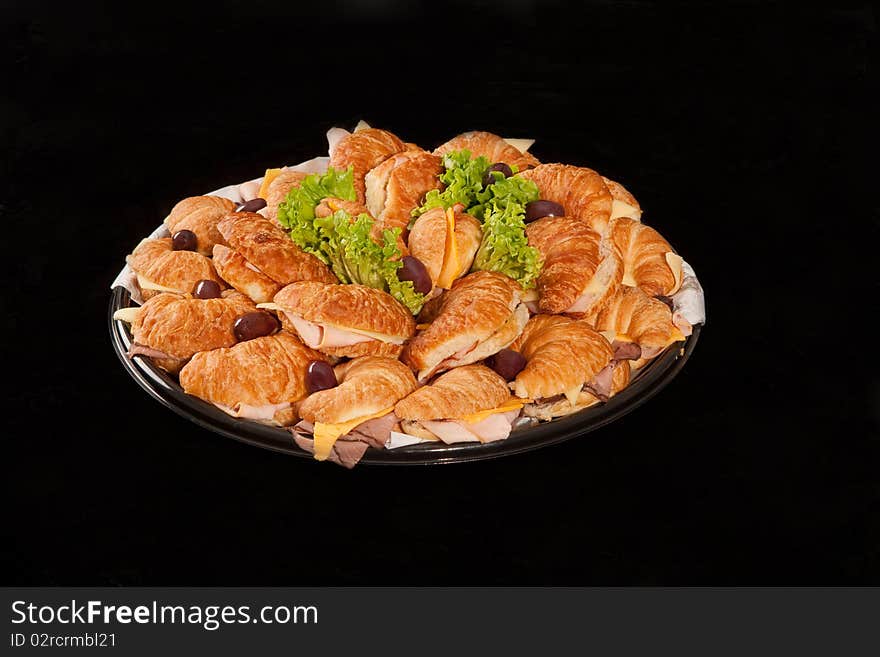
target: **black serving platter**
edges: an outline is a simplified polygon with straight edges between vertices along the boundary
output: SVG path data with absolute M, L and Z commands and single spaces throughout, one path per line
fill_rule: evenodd
M 464 443 L 449 445 L 441 443 L 426 443 L 389 450 L 368 449 L 359 463 L 383 465 L 415 465 L 442 464 L 483 460 L 520 453 L 559 443 L 585 434 L 609 423 L 640 406 L 667 385 L 680 371 L 696 345 L 702 326 L 697 324 L 685 342 L 672 345 L 637 373 L 629 385 L 607 402 L 559 419 L 517 429 L 505 440 L 488 443 Z M 123 286 L 112 289 L 108 315 L 109 329 L 114 349 L 126 370 L 139 385 L 158 401 L 180 415 L 205 428 L 222 435 L 252 445 L 300 457 L 313 458 L 297 446 L 288 430 L 230 416 L 209 403 L 184 393 L 176 379 L 140 356 L 130 359 L 126 355 L 131 343 L 131 336 L 128 325 L 113 318 L 114 311 L 132 305 L 129 293 Z

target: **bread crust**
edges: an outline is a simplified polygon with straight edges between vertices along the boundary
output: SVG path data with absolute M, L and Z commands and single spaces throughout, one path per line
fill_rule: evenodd
M 174 251 L 171 238 L 143 239 L 132 253 L 126 257 L 126 261 L 133 271 L 156 284 L 173 289 L 181 293 L 189 293 L 199 280 L 212 280 L 218 283 L 222 289 L 228 287 L 217 273 L 210 259 L 194 251 Z M 158 294 L 156 290 L 143 290 L 143 298 L 147 299 Z
M 231 249 L 237 252 L 269 278 L 282 285 L 297 281 L 310 280 L 334 283 L 338 280 L 329 268 L 315 256 L 300 249 L 283 230 L 260 214 L 249 212 L 234 212 L 226 215 L 218 224 L 218 229 Z
M 422 380 L 428 372 L 435 372 L 440 363 L 461 351 L 490 339 L 498 330 L 507 325 L 520 303 L 522 290 L 517 282 L 498 272 L 478 271 L 458 280 L 439 299 L 436 306 L 436 316 L 428 327 L 409 342 L 403 352 L 402 359 L 415 369 L 423 373 L 418 377 Z M 498 351 L 514 340 L 521 330 L 521 325 L 504 345 L 498 346 Z M 457 364 L 462 365 L 473 362 L 463 358 Z M 484 354 L 484 358 L 492 354 Z
M 500 406 L 510 399 L 510 392 L 505 381 L 497 373 L 482 364 L 472 364 L 455 368 L 439 376 L 430 384 L 417 389 L 395 406 L 395 414 L 403 420 L 458 419 L 468 415 Z
M 241 404 L 257 406 L 297 401 L 305 397 L 307 392 L 305 378 L 308 365 L 312 360 L 327 360 L 322 354 L 305 346 L 297 337 L 283 331 L 272 335 L 238 343 L 232 347 L 197 353 L 180 372 L 180 382 L 185 392 L 210 402 L 231 407 Z
M 528 168 L 537 166 L 541 163 L 534 156 L 527 152 L 521 152 L 515 147 L 509 144 L 500 136 L 484 131 L 472 131 L 458 135 L 435 149 L 433 154 L 441 156 L 449 152 L 466 149 L 471 151 L 472 159 L 483 155 L 493 163 L 505 163 L 511 167 L 516 166 L 520 172 Z
M 400 228 L 402 238 L 406 238 L 412 210 L 420 206 L 426 194 L 430 191 L 441 187 L 439 176 L 443 170 L 441 158 L 422 150 L 408 150 L 393 155 L 367 173 L 365 179 L 367 207 L 378 222 L 380 230 L 387 229 Z
M 624 283 L 640 287 L 648 296 L 670 295 L 676 292 L 680 283 L 666 259 L 666 254 L 674 252 L 670 244 L 653 228 L 629 218 L 621 217 L 611 223 L 610 231 L 611 239 L 621 255 L 624 268 Z
M 358 203 L 365 204 L 365 177 L 367 173 L 392 155 L 407 150 L 408 146 L 394 134 L 384 130 L 373 128 L 367 128 L 347 135 L 340 140 L 330 155 L 329 166 L 343 170 L 353 166 L 353 181 Z
M 303 281 L 285 286 L 274 296 L 274 302 L 288 312 L 298 315 L 311 322 L 331 325 L 344 329 L 354 329 L 382 334 L 405 340 L 411 338 L 415 331 L 415 322 L 410 312 L 387 292 L 358 284 L 332 285 L 310 281 Z
M 271 301 L 275 294 L 281 289 L 280 285 L 264 274 L 249 267 L 246 259 L 238 253 L 227 247 L 219 244 L 214 246 L 213 253 L 213 263 L 219 275 L 231 286 L 257 303 L 263 303 Z
M 385 357 L 365 356 L 337 365 L 334 369 L 339 386 L 314 393 L 301 403 L 299 410 L 301 417 L 310 422 L 337 423 L 344 422 L 376 413 L 393 406 L 417 388 L 417 383 L 410 369 L 398 360 Z
M 555 163 L 541 165 L 518 175 L 522 178 L 533 181 L 537 185 L 542 199 L 556 202 L 563 206 L 566 215 L 587 222 L 593 230 L 604 236 L 607 230 L 612 208 L 612 196 L 601 175 L 589 168 Z
M 522 334 L 512 347 L 523 355 L 528 362 L 525 367 L 517 376 L 513 385 L 516 397 L 538 399 L 558 395 L 590 381 L 612 360 L 613 352 L 608 341 L 585 322 L 557 315 L 536 315 L 530 319 Z
M 164 222 L 171 234 L 181 230 L 190 230 L 196 235 L 198 253 L 210 257 L 214 244 L 223 243 L 223 239 L 217 228 L 217 222 L 226 214 L 234 210 L 235 204 L 227 199 L 215 196 L 197 196 L 185 198 L 177 203 L 166 218 Z
M 672 312 L 666 304 L 645 294 L 641 289 L 622 285 L 617 294 L 598 312 L 589 321 L 598 331 L 612 331 L 617 334 L 623 334 L 642 347 L 663 348 L 684 337 L 672 321 Z

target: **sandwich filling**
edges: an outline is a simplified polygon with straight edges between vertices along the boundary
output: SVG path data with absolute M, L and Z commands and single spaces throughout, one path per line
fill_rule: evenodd
M 527 400 L 511 399 L 508 403 L 496 408 L 483 411 L 457 419 L 445 419 L 406 421 L 402 423 L 403 432 L 425 439 L 438 439 L 447 444 L 466 442 L 477 442 L 486 443 L 506 439 L 510 434 L 513 424 Z
M 406 341 L 406 337 L 387 335 L 366 330 L 348 327 L 341 327 L 326 323 L 319 323 L 306 320 L 300 315 L 286 311 L 275 303 L 256 304 L 258 308 L 264 308 L 283 312 L 293 325 L 303 342 L 311 348 L 316 349 L 351 346 L 356 344 L 373 340 L 392 344 L 401 345 Z

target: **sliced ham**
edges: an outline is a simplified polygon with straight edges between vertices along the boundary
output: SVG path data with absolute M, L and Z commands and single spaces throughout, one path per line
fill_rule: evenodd
M 618 361 L 623 360 L 638 360 L 642 354 L 642 349 L 637 343 L 624 341 L 618 341 L 614 340 L 611 345 L 614 353 L 613 358 Z
M 357 441 L 336 442 L 331 451 L 328 460 L 349 469 L 353 468 L 361 459 L 369 446 L 366 443 Z M 295 443 L 303 450 L 313 454 L 314 452 L 314 441 L 312 437 L 298 432 L 297 430 L 292 432 Z
M 506 439 L 511 432 L 513 420 L 519 415 L 519 409 L 500 413 L 496 413 L 478 422 L 464 425 L 470 432 L 474 434 L 484 443 Z
M 232 410 L 235 417 L 255 420 L 273 420 L 275 415 L 278 411 L 285 410 L 291 406 L 290 402 L 284 402 L 278 404 L 252 405 L 238 403 Z
M 457 422 L 445 420 L 426 421 L 419 422 L 427 429 L 441 439 L 444 443 L 451 444 L 462 442 L 480 442 L 479 437 L 467 429 L 461 424 Z
M 287 316 L 293 324 L 305 344 L 314 349 L 349 346 L 363 342 L 369 341 L 374 339 L 367 336 L 308 321 L 297 315 L 287 313 Z

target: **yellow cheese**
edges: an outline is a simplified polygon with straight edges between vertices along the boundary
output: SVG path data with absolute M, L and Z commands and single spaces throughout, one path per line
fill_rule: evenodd
M 448 290 L 459 273 L 460 264 L 458 258 L 457 242 L 455 236 L 455 218 L 453 208 L 446 209 L 446 218 L 447 226 L 443 265 L 437 280 L 437 286 Z
M 124 308 L 121 308 L 114 312 L 113 319 L 129 323 L 133 323 L 140 311 L 140 307 L 128 307 Z
M 474 424 L 483 420 L 494 414 L 521 409 L 526 403 L 530 403 L 531 399 L 525 399 L 511 398 L 508 402 L 496 408 L 491 409 L 464 416 L 460 419 L 464 422 L 470 424 Z
M 672 272 L 675 280 L 674 287 L 670 294 L 674 293 L 680 288 L 682 280 L 682 267 L 683 259 L 678 255 L 672 252 L 666 252 L 665 257 L 666 261 Z
M 565 396 L 571 405 L 575 405 L 579 397 L 583 387 L 583 384 L 579 384 L 563 392 Z
M 365 416 L 341 423 L 324 423 L 318 422 L 314 423 L 313 438 L 314 436 L 314 458 L 318 460 L 326 460 L 329 456 L 335 443 L 339 437 L 347 434 L 357 426 L 369 420 L 381 417 L 393 411 L 393 406 L 373 414 Z
M 269 187 L 274 180 L 281 173 L 282 169 L 280 168 L 271 168 L 266 170 L 265 174 L 258 193 L 258 197 L 265 199 Z
M 641 214 L 636 208 L 624 202 L 614 199 L 612 202 L 612 207 L 610 219 L 613 219 L 621 217 L 626 217 L 638 221 Z
M 164 292 L 181 293 L 181 291 L 176 289 L 160 285 L 145 278 L 141 275 L 137 273 L 137 278 L 138 284 L 141 289 L 151 290 L 155 290 Z

